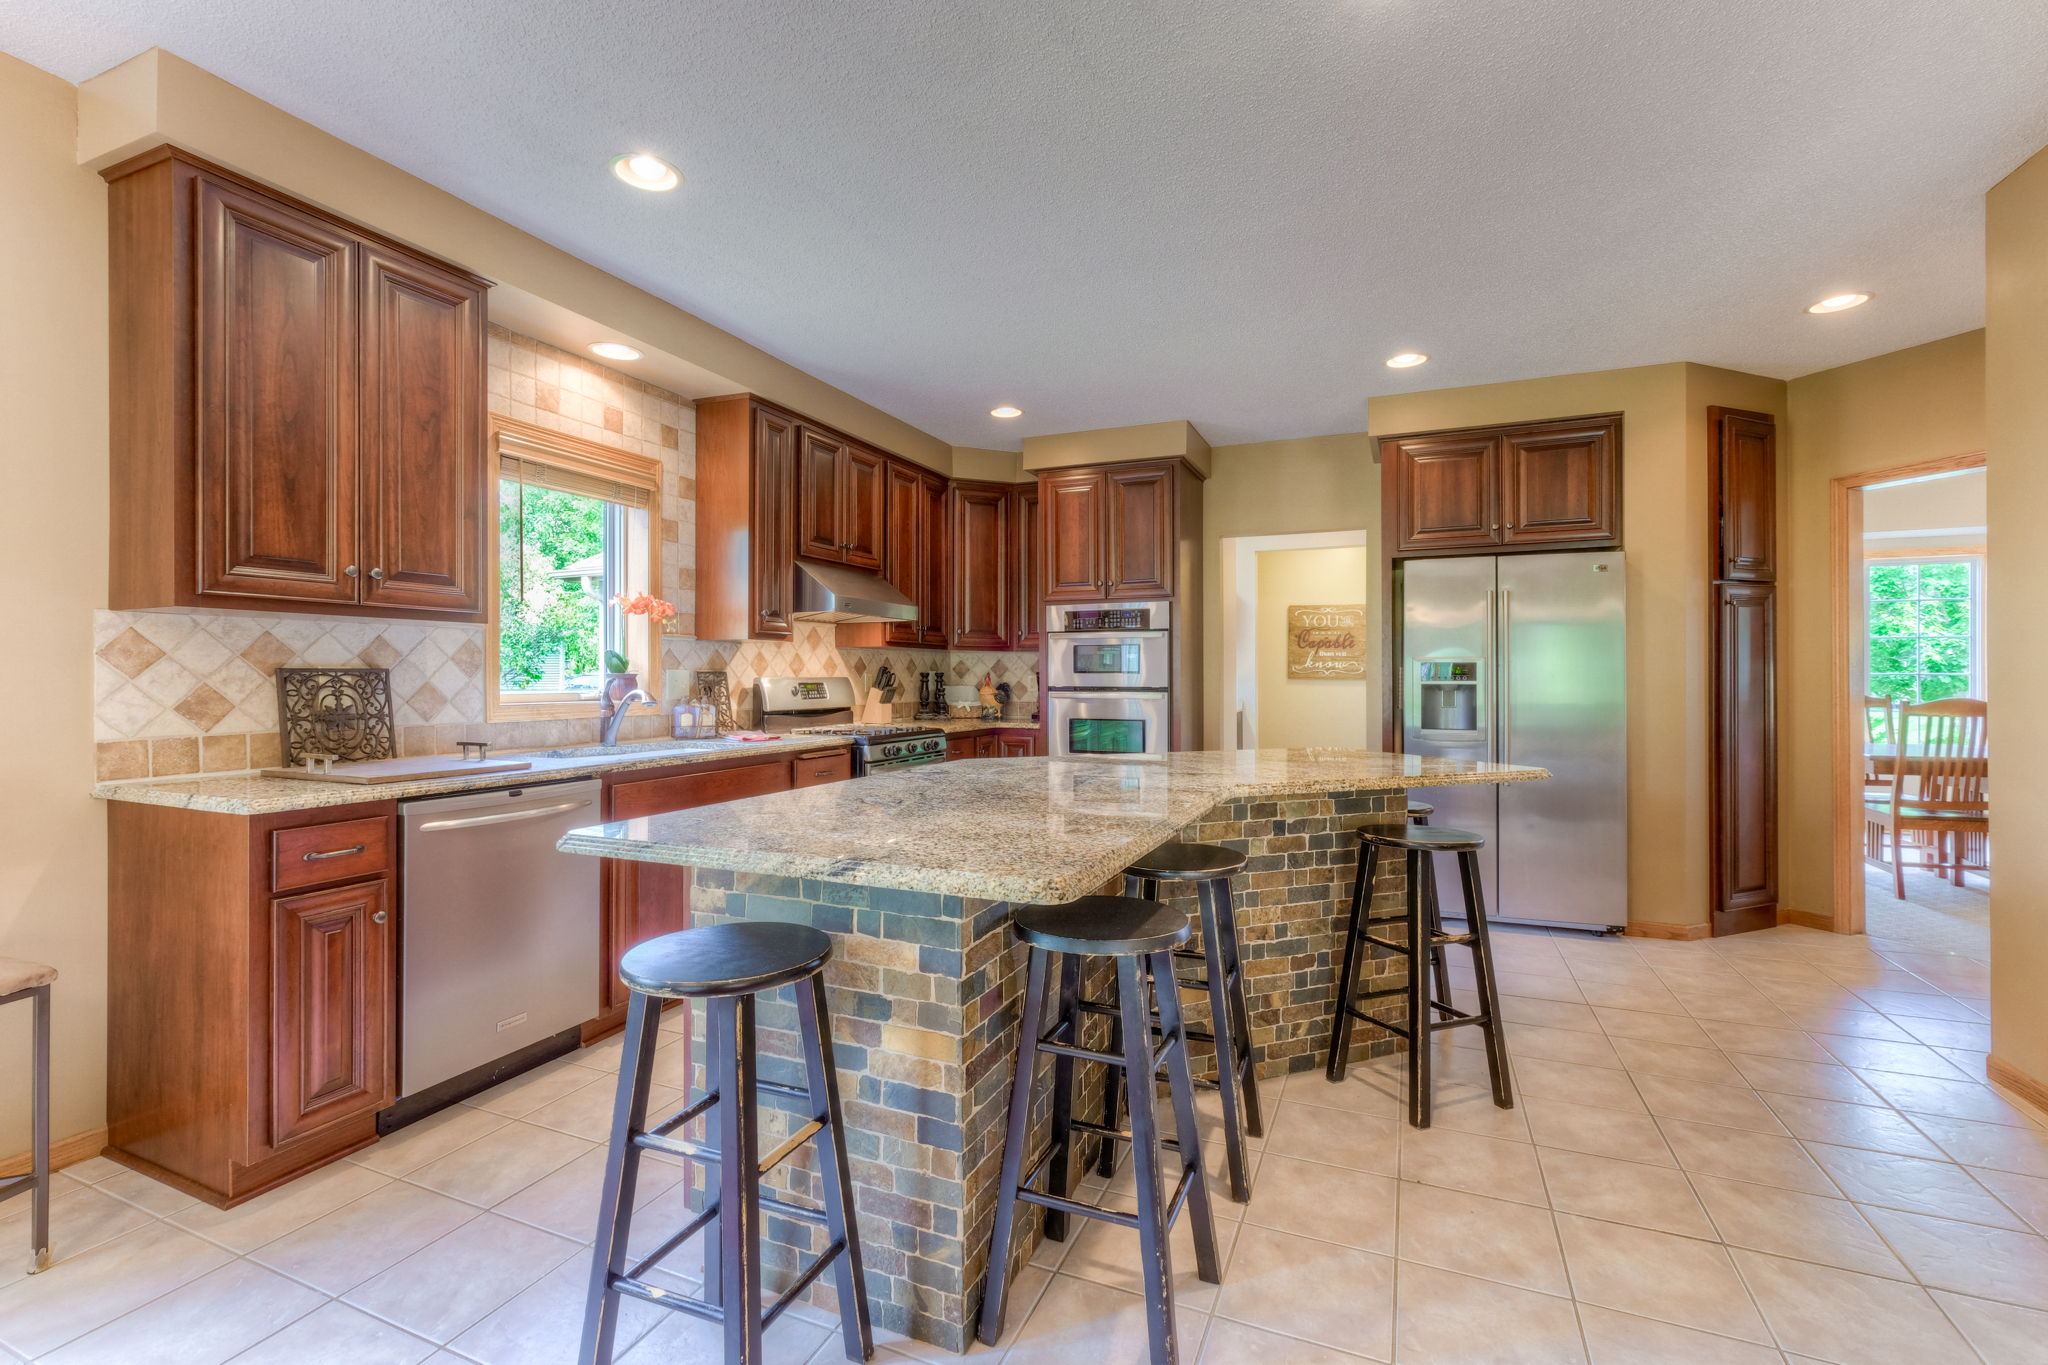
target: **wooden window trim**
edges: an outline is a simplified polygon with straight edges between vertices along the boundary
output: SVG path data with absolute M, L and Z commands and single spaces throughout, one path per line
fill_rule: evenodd
M 489 722 L 594 718 L 600 713 L 597 699 L 571 700 L 556 692 L 527 699 L 511 699 L 498 687 L 500 574 L 497 481 L 500 456 L 508 454 L 552 464 L 649 491 L 651 505 L 646 509 L 627 508 L 629 527 L 637 521 L 646 546 L 644 555 L 628 542 L 628 591 L 658 594 L 661 581 L 660 518 L 663 467 L 658 460 L 615 449 L 494 413 L 487 422 L 493 495 L 488 536 L 490 566 L 486 588 L 488 611 L 485 640 L 485 713 Z M 627 653 L 646 691 L 660 697 L 661 626 L 647 619 L 626 633 Z M 659 705 L 633 707 L 635 715 L 659 710 Z

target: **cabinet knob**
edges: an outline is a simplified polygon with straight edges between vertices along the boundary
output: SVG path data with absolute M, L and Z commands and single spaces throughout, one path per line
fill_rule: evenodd
M 384 572 L 380 567 L 373 567 L 370 571 L 370 577 L 374 580 L 381 580 L 385 577 Z
M 372 914 L 371 919 L 373 923 L 382 924 L 388 921 L 388 913 L 381 910 Z
M 356 579 L 359 575 L 358 565 L 350 564 L 344 568 L 343 572 L 344 576 L 350 579 Z

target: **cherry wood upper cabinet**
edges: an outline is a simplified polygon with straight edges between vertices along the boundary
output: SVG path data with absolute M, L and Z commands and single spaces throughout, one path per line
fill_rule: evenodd
M 920 607 L 920 643 L 926 647 L 945 648 L 950 637 L 951 560 L 953 541 L 951 521 L 951 481 L 931 470 L 921 470 L 926 559 L 923 591 L 910 594 Z
M 395 1099 L 394 1035 L 395 977 L 388 881 L 381 879 L 275 900 L 272 905 L 271 1050 L 270 1145 L 275 1147 L 349 1117 L 372 1114 Z
M 1011 568 L 1012 573 L 1010 597 L 1011 649 L 1035 650 L 1040 647 L 1044 617 L 1043 554 L 1040 490 L 1036 482 L 1013 485 L 1010 491 Z
M 109 183 L 112 458 L 110 604 L 116 608 L 231 606 L 436 619 L 483 620 L 489 467 L 484 430 L 484 280 L 167 146 L 106 170 Z
M 956 481 L 952 488 L 951 559 L 954 569 L 950 596 L 951 626 L 949 645 L 963 649 L 1001 650 L 1009 647 L 1008 600 L 1010 571 L 1009 484 Z
M 1709 407 L 1711 480 L 1718 509 L 1715 526 L 1715 578 L 1719 580 L 1775 581 L 1775 425 L 1769 415 Z
M 873 570 L 881 569 L 885 529 L 885 492 L 884 473 L 886 458 L 877 451 L 854 444 L 848 449 L 844 467 L 842 524 L 845 531 L 844 562 L 852 567 Z
M 1083 468 L 1040 475 L 1040 486 L 1045 566 L 1042 578 L 1046 602 L 1099 601 L 1107 595 L 1107 479 L 1101 468 Z
M 868 569 L 882 568 L 885 499 L 884 456 L 844 437 L 806 424 L 799 428 L 797 443 L 797 553 L 803 557 Z
M 368 604 L 472 613 L 483 608 L 484 506 L 489 495 L 486 465 L 473 454 L 484 448 L 482 379 L 485 311 L 483 291 L 465 277 L 373 245 L 361 249 L 361 355 L 359 437 L 368 529 L 362 600 Z
M 701 399 L 697 405 L 697 635 L 705 640 L 790 639 L 795 631 L 793 619 L 798 419 L 745 393 Z
M 1171 596 L 1174 592 L 1176 539 L 1175 496 L 1179 467 L 1174 461 L 1111 466 L 1105 471 L 1107 496 L 1105 597 L 1122 599 Z
M 1620 417 L 1612 414 L 1586 418 L 1388 437 L 1381 440 L 1383 500 L 1391 515 L 1390 554 L 1395 557 L 1562 547 L 1593 547 L 1619 544 L 1621 527 Z
M 916 647 L 929 646 L 944 647 L 946 636 L 946 580 L 951 569 L 946 555 L 949 482 L 942 476 L 912 462 L 890 458 L 882 471 L 885 490 L 884 578 L 919 606 L 919 616 L 911 621 L 886 623 L 882 633 L 886 643 Z

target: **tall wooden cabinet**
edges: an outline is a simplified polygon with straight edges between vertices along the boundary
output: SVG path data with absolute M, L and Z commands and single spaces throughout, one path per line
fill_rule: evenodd
M 1712 572 L 1710 809 L 1711 813 L 1711 912 L 1715 935 L 1773 927 L 1777 908 L 1777 756 L 1775 678 L 1775 424 L 1769 415 L 1710 406 L 1706 413 L 1709 425 Z
M 167 146 L 109 168 L 112 468 L 110 604 L 117 609 L 216 605 L 442 619 L 482 620 L 489 482 L 484 430 L 485 280 Z
M 1387 516 L 1389 552 L 1396 557 L 1619 545 L 1621 537 L 1620 415 L 1610 415 L 1387 437 L 1381 440 L 1383 498 Z

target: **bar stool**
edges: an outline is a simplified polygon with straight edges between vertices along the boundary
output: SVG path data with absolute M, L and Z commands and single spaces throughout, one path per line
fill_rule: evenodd
M 756 1365 L 763 1360 L 762 1332 L 830 1265 L 835 1277 L 845 1350 L 850 1360 L 866 1360 L 873 1348 L 822 972 L 832 950 L 828 935 L 810 926 L 776 922 L 736 922 L 686 930 L 648 940 L 622 957 L 619 976 L 631 991 L 611 1140 L 601 1197 L 579 1365 L 607 1365 L 612 1356 L 622 1295 L 724 1324 L 724 1360 L 730 1365 Z M 654 1151 L 717 1165 L 717 1194 L 696 1217 L 629 1269 L 627 1252 L 641 1152 Z M 668 998 L 706 1001 L 707 1094 L 649 1127 L 647 1108 L 662 1002 Z M 763 1080 L 756 1075 L 756 995 L 784 985 L 796 987 L 799 1030 L 807 1083 L 802 1087 Z M 762 1308 L 761 1218 L 763 1211 L 826 1228 L 829 1245 L 766 1310 Z M 696 1232 L 717 1223 L 715 1254 L 707 1247 L 704 1300 L 685 1298 L 640 1278 Z M 813 1138 L 818 1139 L 823 1210 L 812 1209 L 761 1193 L 761 1178 Z M 761 1091 L 801 1102 L 809 1120 L 766 1157 L 759 1156 L 757 1098 Z M 717 1146 L 708 1148 L 671 1135 L 715 1107 Z
M 1433 859 L 1425 860 L 1424 878 L 1430 928 L 1433 936 L 1442 933 L 1442 921 Z M 1452 998 L 1447 962 L 1443 954 L 1433 945 L 1430 954 L 1430 965 L 1437 997 L 1446 1001 Z M 1407 818 L 1410 825 L 1418 827 L 1428 827 L 1436 809 L 1432 804 L 1411 799 L 1407 804 Z
M 1410 824 L 1425 827 L 1429 825 L 1430 818 L 1435 812 L 1435 807 L 1431 804 L 1411 799 L 1407 805 L 1407 817 Z
M 32 1032 L 31 1169 L 27 1174 L 0 1178 L 0 1203 L 26 1191 L 31 1197 L 30 1231 L 31 1275 L 46 1269 L 50 1263 L 49 1210 L 50 1164 L 51 986 L 58 974 L 53 966 L 0 956 L 0 1006 L 25 999 L 32 1004 Z
M 1015 1069 L 979 1339 L 994 1346 L 1003 1332 L 1017 1201 L 1046 1207 L 1045 1235 L 1064 1241 L 1069 1213 L 1138 1230 L 1152 1365 L 1175 1365 L 1178 1358 L 1173 1313 L 1169 1231 L 1184 1209 L 1192 1220 L 1199 1279 L 1210 1284 L 1221 1282 L 1213 1225 L 1196 1129 L 1185 1025 L 1174 981 L 1173 954 L 1192 934 L 1188 916 L 1154 901 L 1120 896 L 1090 896 L 1062 904 L 1019 907 L 1012 925 L 1029 950 Z M 1132 1145 L 1137 1213 L 1131 1214 L 1072 1199 L 1067 1196 L 1070 1148 L 1076 1130 L 1127 1141 Z M 1079 980 L 1084 958 L 1115 958 L 1121 1027 L 1121 1051 L 1096 1051 L 1080 1046 Z M 1072 1119 L 1073 1065 L 1076 1060 L 1097 1061 L 1126 1073 L 1130 1130 Z M 1051 1142 L 1045 1152 L 1026 1158 L 1038 1054 L 1055 1056 Z M 1158 1130 L 1154 1078 L 1164 1066 L 1178 1139 L 1162 1139 Z M 1053 955 L 1062 956 L 1054 1026 L 1042 1032 Z M 1160 1147 L 1173 1149 L 1180 1168 L 1169 1193 L 1161 1193 Z M 1157 992 L 1158 1046 L 1147 1000 L 1148 982 Z
M 1213 1030 L 1187 1029 L 1186 1038 L 1214 1045 L 1231 1197 L 1237 1203 L 1249 1202 L 1245 1135 L 1264 1136 L 1248 1011 L 1245 1003 L 1231 877 L 1245 867 L 1246 854 L 1220 845 L 1173 842 L 1161 845 L 1131 864 L 1124 873 L 1125 895 L 1157 901 L 1160 881 L 1195 881 L 1200 908 L 1202 947 L 1176 949 L 1174 959 L 1204 964 L 1202 976 L 1177 981 L 1181 989 L 1207 992 Z M 1120 1102 L 1119 1072 L 1111 1071 L 1104 1088 L 1104 1127 L 1116 1128 Z M 1084 1002 L 1083 1009 L 1111 1016 L 1111 1052 L 1122 1046 L 1115 998 L 1101 1006 Z M 1098 1171 L 1104 1176 L 1113 1175 L 1117 1153 L 1115 1138 L 1104 1138 L 1098 1158 Z
M 1359 829 L 1360 857 L 1350 910 L 1326 1075 L 1332 1083 L 1345 1077 L 1353 1020 L 1362 1020 L 1408 1040 L 1409 1122 L 1425 1129 L 1431 1122 L 1431 1041 L 1436 1031 L 1473 1025 L 1483 1031 L 1494 1101 L 1501 1109 L 1514 1107 L 1510 1066 L 1502 1033 L 1478 857 L 1485 840 L 1477 834 L 1441 827 L 1410 828 L 1398 834 Z M 1431 926 L 1430 857 L 1437 853 L 1457 854 L 1463 888 L 1468 932 L 1453 935 Z M 1445 999 L 1435 999 L 1430 984 L 1433 973 L 1420 970 L 1425 960 L 1439 957 L 1444 946 L 1463 945 L 1471 952 L 1479 1002 L 1476 1014 L 1451 1005 L 1447 989 L 1439 988 Z M 1383 849 L 1405 854 L 1407 878 L 1404 908 L 1400 915 L 1374 917 L 1370 913 L 1374 872 Z M 1381 948 L 1410 958 L 1406 983 L 1403 987 L 1359 992 L 1358 973 L 1366 956 L 1361 945 Z M 1405 995 L 1408 1007 L 1405 1025 L 1374 1019 L 1358 1002 Z M 1373 926 L 1404 924 L 1406 937 L 1399 943 L 1372 935 Z

